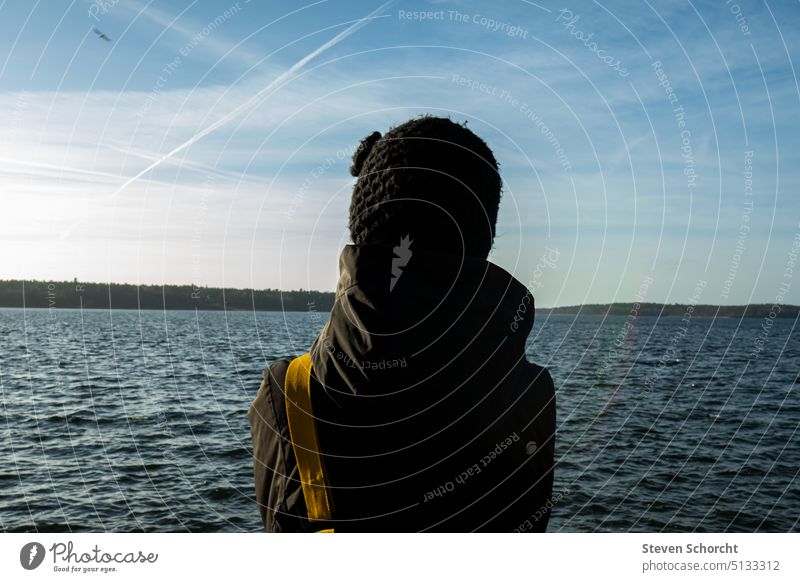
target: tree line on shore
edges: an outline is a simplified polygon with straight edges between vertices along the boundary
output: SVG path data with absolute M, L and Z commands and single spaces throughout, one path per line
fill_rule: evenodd
M 210 287 L 190 285 L 141 285 L 110 283 L 85 283 L 77 281 L 2 280 L 0 284 L 0 307 L 109 309 L 226 310 L 287 311 L 330 311 L 334 301 L 334 293 L 300 289 L 289 291 L 268 288 L 259 290 Z
M 31 308 L 136 309 L 176 310 L 180 309 L 199 310 L 311 311 L 326 312 L 332 308 L 335 297 L 333 292 L 308 290 L 248 289 L 210 287 L 191 285 L 138 285 L 118 283 L 87 283 L 76 281 L 0 280 L 0 307 Z M 796 318 L 800 312 L 800 306 L 788 305 L 756 304 L 731 306 L 646 303 L 614 303 L 610 304 L 593 304 L 537 309 L 540 315 L 664 316 L 723 317 Z
M 667 316 L 686 317 L 723 317 L 740 318 L 745 317 L 796 318 L 800 310 L 800 306 L 788 305 L 758 304 L 724 306 L 706 304 L 688 305 L 684 304 L 636 303 L 615 303 L 611 304 L 589 304 L 543 309 L 538 311 L 555 315 L 590 315 L 613 316 L 650 316 L 663 317 Z

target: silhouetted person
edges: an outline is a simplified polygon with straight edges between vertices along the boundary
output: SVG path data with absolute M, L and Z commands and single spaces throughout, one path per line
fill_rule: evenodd
M 357 177 L 348 218 L 352 243 L 342 251 L 335 303 L 325 327 L 304 358 L 280 360 L 269 367 L 249 414 L 253 436 L 256 493 L 266 531 L 545 531 L 553 478 L 555 407 L 554 385 L 546 370 L 525 360 L 525 343 L 533 324 L 533 299 L 525 286 L 487 259 L 494 238 L 501 186 L 496 160 L 487 145 L 464 126 L 443 118 L 421 117 L 364 139 L 353 157 L 352 174 Z

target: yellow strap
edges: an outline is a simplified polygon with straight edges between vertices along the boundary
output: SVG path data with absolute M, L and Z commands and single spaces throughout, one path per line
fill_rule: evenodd
M 312 409 L 311 392 L 311 359 L 308 353 L 292 360 L 287 371 L 285 382 L 285 398 L 289 431 L 298 468 L 309 519 L 315 521 L 332 519 L 332 505 L 320 450 L 316 424 Z

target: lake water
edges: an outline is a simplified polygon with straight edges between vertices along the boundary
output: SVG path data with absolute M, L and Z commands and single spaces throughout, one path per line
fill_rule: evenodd
M 288 313 L 35 310 L 1 309 L 0 314 L 0 531 L 260 531 L 252 483 L 251 443 L 246 411 L 258 388 L 262 369 L 275 359 L 306 350 L 326 319 L 316 314 Z M 639 317 L 632 326 L 626 316 L 540 316 L 528 343 L 528 359 L 549 367 L 558 392 L 558 433 L 555 499 L 550 531 L 798 531 L 800 514 L 800 404 L 798 400 L 800 339 L 795 320 L 725 319 Z

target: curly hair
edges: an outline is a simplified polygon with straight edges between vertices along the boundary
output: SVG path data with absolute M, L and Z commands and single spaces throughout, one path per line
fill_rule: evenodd
M 415 247 L 475 256 L 485 258 L 491 249 L 494 238 L 502 185 L 497 162 L 487 144 L 467 128 L 447 118 L 424 116 L 408 121 L 391 129 L 383 137 L 377 130 L 362 140 L 353 157 L 350 173 L 358 178 L 353 190 L 349 214 L 349 228 L 354 244 L 396 243 L 401 237 L 410 236 Z

